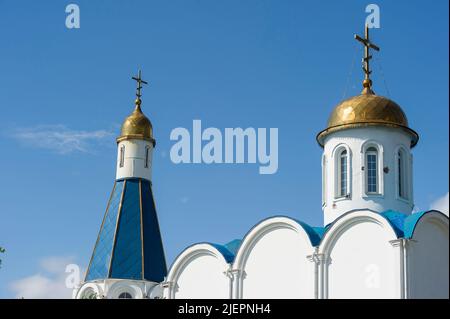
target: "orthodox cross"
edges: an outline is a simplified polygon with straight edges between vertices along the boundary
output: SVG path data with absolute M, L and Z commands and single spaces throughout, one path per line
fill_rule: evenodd
M 370 75 L 372 72 L 370 69 L 370 59 L 372 59 L 372 56 L 370 54 L 370 49 L 375 49 L 373 50 L 379 51 L 380 49 L 378 46 L 370 42 L 369 33 L 369 28 L 367 24 L 366 23 L 365 30 L 365 37 L 363 38 L 355 34 L 355 39 L 360 42 L 364 45 L 364 58 L 362 59 L 363 65 L 363 70 L 365 74 L 364 87 L 370 89 L 371 85 Z
M 131 78 L 137 82 L 137 84 L 136 95 L 139 100 L 142 95 L 141 93 L 142 85 L 143 84 L 147 84 L 149 83 L 143 80 L 142 81 L 141 74 L 141 70 L 138 71 L 138 75 L 137 77 L 133 77 Z

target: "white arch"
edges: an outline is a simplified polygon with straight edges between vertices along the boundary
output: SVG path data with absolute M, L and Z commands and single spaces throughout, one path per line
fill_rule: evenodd
M 361 145 L 360 153 L 365 153 L 367 148 L 371 147 L 375 147 L 381 153 L 379 154 L 383 154 L 384 151 L 382 143 L 379 142 L 379 141 L 372 139 L 371 139 L 364 141 Z
M 403 275 L 401 250 L 397 244 L 398 236 L 390 222 L 383 216 L 375 212 L 367 210 L 356 210 L 348 212 L 337 219 L 325 233 L 319 246 L 318 253 L 321 259 L 320 270 L 319 289 L 321 298 L 381 298 L 400 298 L 402 293 L 402 279 Z
M 239 248 L 234 261 L 233 266 L 234 269 L 243 269 L 243 268 L 251 250 L 258 240 L 266 234 L 271 231 L 282 228 L 290 229 L 298 233 L 309 245 L 312 251 L 314 248 L 307 233 L 301 225 L 295 220 L 288 217 L 282 216 L 276 216 L 264 220 L 259 223 L 252 228 L 245 236 Z
M 417 226 L 418 226 L 422 223 L 431 223 L 433 224 L 440 229 L 448 234 L 449 230 L 449 217 L 447 216 L 443 213 L 437 210 L 432 210 L 428 211 L 419 218 L 416 223 L 411 235 L 412 235 L 411 238 L 414 238 Z
M 314 248 L 307 231 L 301 223 L 288 217 L 276 216 L 262 221 L 251 229 L 244 238 L 238 251 L 233 266 L 233 298 L 265 298 L 265 296 L 272 296 L 276 298 L 315 298 L 315 265 L 309 257 L 314 254 Z M 317 236 L 315 242 L 319 242 L 319 237 L 316 233 L 310 235 Z M 278 258 L 287 258 L 285 263 Z M 314 232 L 311 228 L 309 231 Z
M 142 299 L 143 297 L 143 293 L 141 288 L 136 284 L 132 283 L 129 281 L 118 281 L 111 285 L 108 290 L 107 298 L 112 299 L 118 299 L 120 294 L 124 293 L 128 293 L 131 294 L 132 298 L 135 299 Z
M 174 299 L 175 297 L 178 282 L 183 272 L 190 263 L 194 260 L 200 257 L 209 256 L 217 259 L 222 266 L 223 270 L 220 275 L 226 276 L 226 272 L 229 268 L 229 264 L 222 254 L 217 248 L 212 245 L 208 243 L 198 243 L 200 244 L 195 244 L 187 248 L 176 258 L 169 271 L 166 282 L 168 283 L 168 287 L 169 291 L 165 295 L 169 297 L 167 298 Z
M 341 149 L 343 149 L 347 150 L 347 154 L 351 157 L 352 156 L 352 152 L 350 146 L 349 148 L 348 144 L 341 142 L 334 146 L 334 147 L 331 154 L 332 154 L 332 158 L 333 158 L 337 155 L 335 154 L 341 151 Z
M 97 283 L 93 282 L 89 282 L 89 283 L 82 284 L 84 285 L 78 290 L 76 297 L 76 299 L 82 299 L 84 298 L 86 293 L 91 290 L 96 294 L 96 298 L 98 299 L 102 298 L 103 294 L 103 289 Z
M 319 253 L 329 255 L 333 246 L 344 232 L 349 229 L 353 226 L 360 223 L 365 222 L 374 223 L 380 226 L 382 229 L 386 231 L 391 241 L 392 240 L 396 240 L 398 238 L 396 233 L 392 227 L 388 220 L 378 213 L 368 210 L 354 210 L 346 213 L 337 219 L 326 232 L 323 237 L 320 243 L 318 250 Z
M 449 221 L 448 217 L 438 211 L 430 211 L 422 214 L 414 224 L 407 226 L 409 227 L 407 235 L 412 236 L 410 240 L 406 243 L 407 253 L 406 257 L 408 281 L 407 290 L 408 298 L 441 298 L 448 299 L 449 295 Z

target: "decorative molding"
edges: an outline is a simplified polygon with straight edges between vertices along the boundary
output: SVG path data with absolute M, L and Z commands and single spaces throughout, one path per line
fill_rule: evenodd
M 332 263 L 332 259 L 330 255 L 328 254 L 315 252 L 311 255 L 308 255 L 306 258 L 310 261 L 315 263 L 317 265 L 329 265 Z

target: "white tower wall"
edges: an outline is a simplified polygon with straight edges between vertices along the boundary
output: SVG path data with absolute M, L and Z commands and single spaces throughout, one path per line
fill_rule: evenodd
M 324 142 L 324 149 L 322 161 L 323 171 L 323 195 L 322 206 L 324 213 L 324 224 L 327 225 L 346 212 L 361 209 L 367 209 L 379 212 L 387 210 L 395 210 L 407 214 L 411 213 L 414 205 L 412 183 L 412 157 L 410 149 L 410 143 L 411 139 L 408 133 L 398 128 L 393 128 L 381 127 L 371 127 L 355 128 L 338 131 L 327 136 Z M 373 146 L 378 154 L 377 172 L 378 192 L 370 194 L 367 190 L 367 166 L 366 151 Z M 340 187 L 340 167 L 339 159 L 342 150 L 346 150 L 347 156 L 347 195 L 343 196 L 339 193 Z M 404 196 L 399 196 L 399 188 L 398 154 L 401 149 L 403 153 L 403 180 Z
M 151 181 L 153 144 L 151 141 L 136 139 L 128 139 L 119 142 L 117 150 L 117 158 L 116 179 L 131 178 L 133 177 L 146 179 Z

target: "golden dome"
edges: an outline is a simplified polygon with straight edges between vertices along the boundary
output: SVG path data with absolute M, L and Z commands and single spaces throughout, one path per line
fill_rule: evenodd
M 140 106 L 141 105 L 141 101 L 138 97 L 135 102 L 135 109 L 124 121 L 121 128 L 121 133 L 117 140 L 118 144 L 121 141 L 129 139 L 139 139 L 151 141 L 155 145 L 155 141 L 153 138 L 153 132 L 152 125 L 150 121 L 143 113 Z
M 375 95 L 370 88 L 363 90 L 362 94 L 350 98 L 343 101 L 335 107 L 329 118 L 327 128 L 317 135 L 317 141 L 323 148 L 324 138 L 331 133 L 345 129 L 370 126 L 383 126 L 399 128 L 404 130 L 411 135 L 411 148 L 417 144 L 419 137 L 417 133 L 408 127 L 408 121 L 406 116 L 400 106 L 393 101 L 385 97 Z
M 360 95 L 352 97 L 343 101 L 335 107 L 328 121 L 328 127 L 319 133 L 316 138 L 318 143 L 323 147 L 326 136 L 334 132 L 346 129 L 371 126 L 382 126 L 402 129 L 410 135 L 412 148 L 417 144 L 419 137 L 417 133 L 408 127 L 408 121 L 405 114 L 398 104 L 388 98 L 376 95 L 372 89 L 372 82 L 370 78 L 371 71 L 369 63 L 372 57 L 370 54 L 371 49 L 378 51 L 381 49 L 371 42 L 369 36 L 369 27 L 366 23 L 364 39 L 356 34 L 355 39 L 362 43 L 364 47 L 363 70 L 365 74 L 363 82 L 363 89 Z

